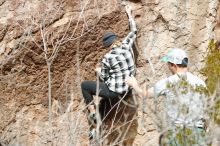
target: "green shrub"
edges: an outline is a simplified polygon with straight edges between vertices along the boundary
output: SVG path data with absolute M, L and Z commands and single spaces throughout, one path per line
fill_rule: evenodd
M 205 65 L 203 69 L 201 71 L 203 75 L 207 77 L 206 83 L 207 85 L 208 90 L 210 93 L 210 95 L 214 95 L 212 94 L 217 93 L 214 97 L 212 96 L 209 97 L 215 98 L 215 102 L 213 108 L 212 106 L 211 114 L 214 119 L 215 122 L 220 125 L 220 97 L 219 92 L 220 90 L 218 84 L 219 86 L 220 80 L 220 56 L 219 43 L 214 40 L 211 40 L 208 47 L 208 53 L 205 59 Z

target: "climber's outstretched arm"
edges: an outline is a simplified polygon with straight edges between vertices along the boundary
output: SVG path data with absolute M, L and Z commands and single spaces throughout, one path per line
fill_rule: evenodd
M 132 11 L 130 6 L 128 4 L 125 8 L 127 14 L 129 19 L 130 30 L 131 30 L 130 32 L 123 41 L 122 43 L 123 45 L 127 45 L 130 46 L 125 48 L 128 48 L 132 47 L 132 46 L 136 38 L 137 28 L 136 29 L 136 24 L 133 17 L 132 16 Z

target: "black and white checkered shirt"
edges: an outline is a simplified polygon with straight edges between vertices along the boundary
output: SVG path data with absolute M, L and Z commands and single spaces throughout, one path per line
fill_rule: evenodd
M 100 76 L 104 81 L 106 83 L 110 90 L 115 92 L 121 94 L 127 91 L 129 87 L 125 82 L 126 75 L 127 76 L 133 75 L 135 74 L 134 57 L 132 46 L 136 38 L 136 33 L 137 31 L 135 22 L 133 19 L 129 19 L 131 32 L 125 38 L 120 46 L 112 48 L 112 50 L 105 55 L 102 61 L 101 75 Z

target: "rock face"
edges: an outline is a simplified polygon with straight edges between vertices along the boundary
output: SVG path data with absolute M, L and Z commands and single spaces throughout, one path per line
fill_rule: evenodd
M 124 4 L 130 4 L 133 8 L 133 14 L 137 23 L 138 29 L 138 36 L 135 50 L 137 58 L 138 75 L 137 76 L 140 82 L 148 78 L 150 85 L 167 74 L 163 66 L 159 61 L 163 53 L 172 47 L 180 47 L 185 49 L 189 53 L 191 66 L 190 70 L 197 73 L 202 66 L 209 39 L 213 37 L 213 29 L 216 23 L 216 19 L 218 4 L 218 0 L 208 1 L 210 0 L 179 1 L 169 0 L 165 1 L 159 0 L 132 0 L 128 1 L 122 0 L 96 0 L 92 1 L 86 0 L 65 0 L 61 1 L 57 0 L 50 0 L 46 2 L 43 0 L 0 0 L 0 64 L 1 68 L 0 77 L 0 88 L 1 92 L 0 99 L 0 142 L 3 145 L 47 145 L 51 144 L 60 145 L 88 145 L 87 132 L 89 128 L 86 118 L 85 107 L 82 98 L 80 86 L 81 81 L 86 80 L 96 80 L 94 70 L 96 63 L 100 61 L 104 54 L 110 50 L 102 48 L 102 36 L 105 31 L 113 31 L 122 39 L 129 31 L 128 21 L 124 9 Z M 151 118 L 148 108 L 145 108 L 146 114 L 142 115 L 145 119 L 143 124 L 139 118 L 139 125 L 143 125 L 145 133 L 139 131 L 137 135 L 133 135 L 134 138 L 133 145 L 156 145 L 158 134 L 157 127 Z M 48 114 L 48 66 L 51 71 L 52 117 L 53 132 L 49 131 Z M 146 59 L 150 60 L 150 63 L 146 63 Z M 52 134 L 53 140 L 49 140 Z M 138 113 L 142 113 L 140 108 Z

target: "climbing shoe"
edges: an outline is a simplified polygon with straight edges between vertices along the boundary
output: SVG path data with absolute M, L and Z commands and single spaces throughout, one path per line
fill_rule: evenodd
M 92 124 L 96 124 L 97 122 L 96 118 L 96 114 L 94 113 L 90 113 L 88 117 L 89 122 Z
M 89 139 L 91 140 L 95 138 L 96 134 L 95 128 L 94 128 L 90 131 L 89 132 Z

